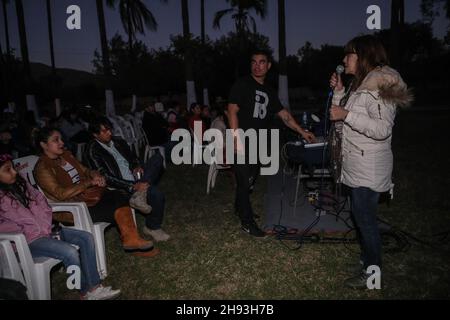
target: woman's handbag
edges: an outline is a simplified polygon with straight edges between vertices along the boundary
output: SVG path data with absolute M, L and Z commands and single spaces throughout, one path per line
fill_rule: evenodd
M 82 193 L 79 196 L 79 200 L 85 202 L 88 207 L 95 206 L 101 199 L 106 189 L 106 187 L 92 186 L 87 189 Z

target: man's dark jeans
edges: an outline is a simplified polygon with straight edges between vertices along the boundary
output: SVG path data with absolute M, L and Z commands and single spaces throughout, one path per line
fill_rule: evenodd
M 251 206 L 250 199 L 251 188 L 255 183 L 260 171 L 260 164 L 237 164 L 232 166 L 233 170 L 235 174 L 237 186 L 236 191 L 235 205 L 240 217 L 242 224 L 246 224 L 254 222 L 254 215 L 253 210 Z
M 165 201 L 165 195 L 157 187 L 158 184 L 164 169 L 163 166 L 163 159 L 159 152 L 158 152 L 149 159 L 144 168 L 144 178 L 140 181 L 147 182 L 151 185 L 150 186 L 147 191 L 147 201 L 152 207 L 152 211 L 145 219 L 145 223 L 148 228 L 152 230 L 156 230 L 161 228 L 162 223 L 164 215 Z

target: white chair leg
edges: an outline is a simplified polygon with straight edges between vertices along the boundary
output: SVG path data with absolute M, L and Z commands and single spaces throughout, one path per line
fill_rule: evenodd
M 41 300 L 51 300 L 51 291 L 50 272 L 52 268 L 56 265 L 62 261 L 56 259 L 50 258 L 45 258 L 45 262 L 37 262 L 35 266 L 35 273 L 36 271 L 35 280 L 35 286 L 36 290 L 35 294 L 34 299 Z
M 99 273 L 101 279 L 105 279 L 108 273 L 107 269 L 106 252 L 105 247 L 104 232 L 105 228 L 110 224 L 105 222 L 100 222 L 93 225 L 94 230 L 93 231 L 94 241 L 96 249 L 97 257 L 97 269 Z
M 214 170 L 214 164 L 211 164 L 208 171 L 207 184 L 207 192 L 208 196 L 210 192 L 211 180 L 212 182 L 212 177 Z
M 215 186 L 217 176 L 219 171 L 217 167 L 217 165 L 215 165 L 214 170 L 212 176 L 212 181 L 211 183 L 213 189 Z

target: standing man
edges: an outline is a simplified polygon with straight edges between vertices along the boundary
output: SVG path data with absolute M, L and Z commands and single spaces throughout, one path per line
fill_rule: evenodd
M 254 129 L 258 132 L 259 129 L 268 129 L 270 121 L 276 113 L 281 118 L 285 125 L 298 133 L 308 142 L 312 142 L 315 138 L 313 134 L 301 128 L 289 112 L 281 104 L 275 91 L 264 83 L 267 74 L 271 67 L 271 60 L 270 54 L 262 50 L 258 50 L 253 53 L 251 57 L 251 75 L 245 77 L 237 81 L 233 86 L 229 95 L 228 114 L 230 129 L 236 130 L 241 129 L 245 131 L 249 129 Z M 265 233 L 260 229 L 254 220 L 254 213 L 250 201 L 250 194 L 260 170 L 260 162 L 258 158 L 257 164 L 249 164 L 248 146 L 244 145 L 235 131 L 235 152 L 245 151 L 246 159 L 245 164 L 237 164 L 233 165 L 237 184 L 236 191 L 235 206 L 241 220 L 242 229 L 251 235 L 257 237 L 264 237 Z

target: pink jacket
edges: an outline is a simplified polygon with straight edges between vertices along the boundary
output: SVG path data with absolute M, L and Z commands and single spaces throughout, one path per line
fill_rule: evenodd
M 0 232 L 15 232 L 22 233 L 26 236 L 27 243 L 31 243 L 32 241 L 42 237 L 48 237 L 51 231 L 52 211 L 46 199 L 43 194 L 34 188 L 27 182 L 28 195 L 30 199 L 29 205 L 29 209 L 25 207 L 15 198 L 7 195 L 2 191 L 0 191 Z

